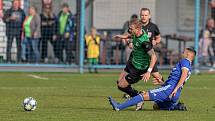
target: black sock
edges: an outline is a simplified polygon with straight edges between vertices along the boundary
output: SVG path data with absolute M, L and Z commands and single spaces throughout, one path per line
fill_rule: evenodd
M 123 88 L 118 86 L 118 89 L 126 93 L 132 97 L 136 96 L 140 93 L 138 91 L 131 87 L 131 85 L 126 86 L 128 87 Z

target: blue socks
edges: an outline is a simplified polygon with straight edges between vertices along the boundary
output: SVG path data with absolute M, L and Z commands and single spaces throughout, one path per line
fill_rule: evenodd
M 144 101 L 144 97 L 140 94 L 136 96 L 131 98 L 131 99 L 128 100 L 123 103 L 119 104 L 118 104 L 117 108 L 118 106 L 119 110 L 121 110 L 134 105 L 138 104 L 140 102 Z

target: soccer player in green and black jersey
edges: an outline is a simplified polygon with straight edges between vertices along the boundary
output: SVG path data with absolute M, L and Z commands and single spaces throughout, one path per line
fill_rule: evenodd
M 141 8 L 140 13 L 140 20 L 142 24 L 142 29 L 144 29 L 148 36 L 150 41 L 152 44 L 154 46 L 160 43 L 161 41 L 161 37 L 159 29 L 157 25 L 151 22 L 151 13 L 149 8 Z M 162 76 L 159 72 L 157 67 L 157 63 L 156 63 L 153 69 L 152 74 L 152 75 L 154 79 L 153 83 L 156 84 L 161 84 L 165 81 L 164 80 Z
M 142 29 L 142 24 L 139 20 L 135 20 L 135 21 L 130 22 L 129 27 L 131 34 L 121 35 L 116 35 L 115 38 L 124 39 L 132 38 L 133 42 L 132 40 L 133 45 L 132 56 L 128 61 L 125 68 L 121 73 L 119 78 L 117 82 L 118 89 L 126 93 L 132 97 L 133 97 L 139 94 L 139 92 L 133 88 L 132 89 L 131 84 L 137 83 L 138 81 L 142 79 L 143 80 L 146 82 L 149 80 L 152 70 L 157 60 L 153 47 L 150 41 L 149 40 L 147 33 Z

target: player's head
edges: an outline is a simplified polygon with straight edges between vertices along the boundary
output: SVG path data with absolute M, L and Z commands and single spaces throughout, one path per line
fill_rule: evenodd
M 150 21 L 151 17 L 150 9 L 148 8 L 141 8 L 140 13 L 141 22 L 144 24 L 148 23 Z
M 193 47 L 189 47 L 185 49 L 183 53 L 183 57 L 189 59 L 191 61 L 193 61 L 195 57 L 196 53 L 195 49 Z
M 134 21 L 130 21 L 129 26 L 129 30 L 132 34 L 137 35 L 141 30 L 142 32 L 142 23 L 138 20 L 132 20 Z

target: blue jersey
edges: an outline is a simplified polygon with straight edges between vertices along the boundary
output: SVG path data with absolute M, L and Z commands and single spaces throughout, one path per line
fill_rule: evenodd
M 185 81 L 185 82 L 189 79 L 191 72 L 191 62 L 187 59 L 183 59 L 179 61 L 172 70 L 168 78 L 168 79 L 161 87 L 151 90 L 148 91 L 150 99 L 151 100 L 155 102 L 159 107 L 160 109 L 165 110 L 173 110 L 176 104 L 177 104 L 177 100 L 179 99 L 182 88 L 183 87 L 179 88 L 175 96 L 171 98 L 169 98 L 169 96 L 175 88 L 179 81 L 181 77 L 183 67 L 184 68 L 188 70 L 188 75 Z
M 191 66 L 191 62 L 187 59 L 183 59 L 179 61 L 172 70 L 168 78 L 168 79 L 164 84 L 164 85 L 168 85 L 169 84 L 175 86 L 177 85 L 179 80 L 180 80 L 182 72 L 183 67 L 184 68 L 188 70 L 188 75 L 184 83 L 188 80 L 191 74 L 191 68 L 192 70 Z

